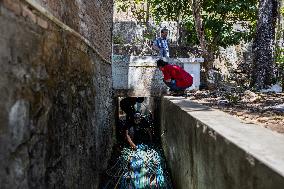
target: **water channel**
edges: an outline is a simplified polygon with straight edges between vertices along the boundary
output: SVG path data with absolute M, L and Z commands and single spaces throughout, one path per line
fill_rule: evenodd
M 132 188 L 139 189 L 156 188 L 169 189 L 173 188 L 170 177 L 170 173 L 167 168 L 167 164 L 162 149 L 160 140 L 161 140 L 159 128 L 160 123 L 159 116 L 159 105 L 160 99 L 152 97 L 145 97 L 143 103 L 135 103 L 135 111 L 141 113 L 140 119 L 145 121 L 143 127 L 150 131 L 150 137 L 148 137 L 141 132 L 139 134 L 144 140 L 135 140 L 136 149 L 133 149 L 124 139 L 123 133 L 121 130 L 126 123 L 126 114 L 121 110 L 120 103 L 123 97 L 118 97 L 116 100 L 117 104 L 116 113 L 116 143 L 113 149 L 112 157 L 108 164 L 108 167 L 103 174 L 103 181 L 101 184 L 100 188 L 105 189 L 114 189 L 112 188 L 127 189 Z

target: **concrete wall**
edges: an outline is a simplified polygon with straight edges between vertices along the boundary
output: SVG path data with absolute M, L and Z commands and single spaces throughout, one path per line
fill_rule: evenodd
M 122 96 L 126 95 L 131 96 L 160 96 L 166 92 L 167 88 L 163 81 L 163 75 L 161 71 L 156 67 L 156 61 L 161 57 L 153 56 L 133 56 L 113 55 L 112 73 L 113 83 L 113 87 L 117 96 Z M 194 89 L 198 89 L 200 84 L 200 62 L 203 63 L 203 58 L 178 58 L 174 59 L 169 57 L 166 61 L 172 64 L 178 65 L 182 67 L 189 73 L 193 76 L 193 84 L 188 90 Z
M 100 172 L 106 167 L 112 144 L 113 128 L 113 107 L 111 73 L 110 55 L 111 44 L 102 45 L 103 50 L 96 49 L 94 43 L 78 33 L 76 27 L 70 24 L 75 30 L 62 23 L 60 15 L 72 23 L 73 17 L 79 17 L 81 11 L 79 7 L 73 10 L 74 1 L 54 1 L 54 3 L 62 3 L 60 8 L 50 1 L 44 1 L 51 7 L 52 13 L 48 12 L 40 6 L 35 6 L 38 1 L 1 0 L 0 5 L 0 94 L 0 189 L 53 188 L 98 188 Z M 103 30 L 106 38 L 110 41 L 111 27 L 100 23 L 111 23 L 112 9 L 100 9 L 88 7 L 88 12 L 100 14 L 100 22 L 94 24 L 96 28 Z M 70 8 L 69 15 L 61 11 Z M 109 7 L 113 1 L 104 1 Z M 97 39 L 100 35 L 94 34 L 93 39 Z M 82 5 L 88 6 L 93 4 L 83 3 Z M 94 19 L 98 19 L 97 15 L 93 15 Z
M 166 92 L 167 88 L 165 84 L 164 84 L 162 80 L 163 76 L 161 71 L 157 69 L 156 65 L 156 61 L 158 57 L 153 57 L 149 56 L 147 57 L 123 56 L 115 55 L 113 56 L 112 73 L 113 83 L 113 87 L 117 96 L 158 96 Z
M 164 97 L 161 103 L 161 124 L 162 142 L 168 164 L 172 174 L 173 185 L 175 189 L 270 189 L 281 189 L 284 185 L 284 136 L 254 125 L 243 124 L 238 120 L 222 112 L 207 108 L 180 97 Z
M 112 32 L 113 24 L 113 0 L 108 0 L 104 1 L 98 0 L 39 0 L 27 0 L 30 1 L 35 1 L 47 9 L 61 21 L 79 33 L 88 40 L 95 46 L 97 51 L 105 58 L 111 61 Z

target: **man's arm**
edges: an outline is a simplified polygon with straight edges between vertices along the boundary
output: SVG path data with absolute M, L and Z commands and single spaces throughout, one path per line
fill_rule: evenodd
M 131 147 L 136 150 L 137 148 L 133 141 L 132 140 L 128 133 L 128 130 L 125 131 L 126 138 Z
M 154 44 L 153 43 L 152 48 L 158 51 L 160 50 L 159 47 Z
M 160 50 L 159 46 L 158 45 L 158 39 L 157 39 L 153 42 L 152 47 L 152 48 L 158 51 Z

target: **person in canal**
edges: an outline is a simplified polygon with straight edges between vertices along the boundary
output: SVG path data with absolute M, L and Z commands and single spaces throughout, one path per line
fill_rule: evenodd
M 140 112 L 136 112 L 134 115 L 134 118 L 133 123 L 127 122 L 126 123 L 123 130 L 124 135 L 127 142 L 131 147 L 132 149 L 136 150 L 137 148 L 137 144 L 148 144 L 152 142 L 152 131 L 151 124 Z
M 162 71 L 164 77 L 163 80 L 164 82 L 170 89 L 171 94 L 175 96 L 184 95 L 185 93 L 185 89 L 189 87 L 193 84 L 193 77 L 182 68 L 176 65 L 171 65 L 161 59 L 160 59 L 155 63 L 157 63 L 157 67 L 158 67 L 160 71 Z
M 138 103 L 142 103 L 144 101 L 144 97 L 127 97 L 123 99 L 120 102 L 120 107 L 123 112 L 125 112 L 126 116 L 126 122 L 128 122 L 133 123 L 134 117 L 134 115 L 136 111 L 134 106 Z
M 136 112 L 135 106 L 137 103 L 141 103 L 144 101 L 144 97 L 126 97 L 120 101 L 120 107 L 122 111 L 126 113 L 126 119 L 124 120 L 119 120 L 118 129 L 118 141 L 123 147 L 126 143 L 126 145 L 130 145 L 133 149 L 137 149 L 136 144 L 145 143 L 143 144 L 148 143 L 152 141 L 152 115 L 148 116 L 144 115 L 137 111 Z

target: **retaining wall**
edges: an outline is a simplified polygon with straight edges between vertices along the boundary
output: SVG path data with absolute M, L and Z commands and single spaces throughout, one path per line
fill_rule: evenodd
M 76 20 L 70 14 L 78 18 L 83 10 L 77 5 L 70 1 L 1 0 L 0 5 L 0 109 L 0 189 L 29 188 L 91 188 L 98 189 L 100 174 L 105 168 L 111 152 L 114 121 L 111 72 L 111 43 L 102 45 L 104 50 L 97 49 L 94 41 L 85 37 L 80 29 L 69 23 Z M 105 31 L 105 37 L 111 42 L 111 27 L 99 23 L 112 23 L 112 9 L 101 9 L 88 7 L 88 11 L 101 15 L 101 21 L 95 25 Z M 51 11 L 41 6 L 39 2 L 46 2 L 45 6 L 52 5 Z M 82 6 L 94 5 L 93 1 L 80 2 Z M 112 1 L 110 0 L 105 4 L 112 5 Z M 104 38 L 96 33 L 96 37 Z
M 284 185 L 284 136 L 254 125 L 250 125 L 242 123 L 235 118 L 225 113 L 202 106 L 180 97 L 164 97 L 161 102 L 161 123 L 162 143 L 169 168 L 171 171 L 173 184 L 175 189 L 274 189 L 282 189 Z

